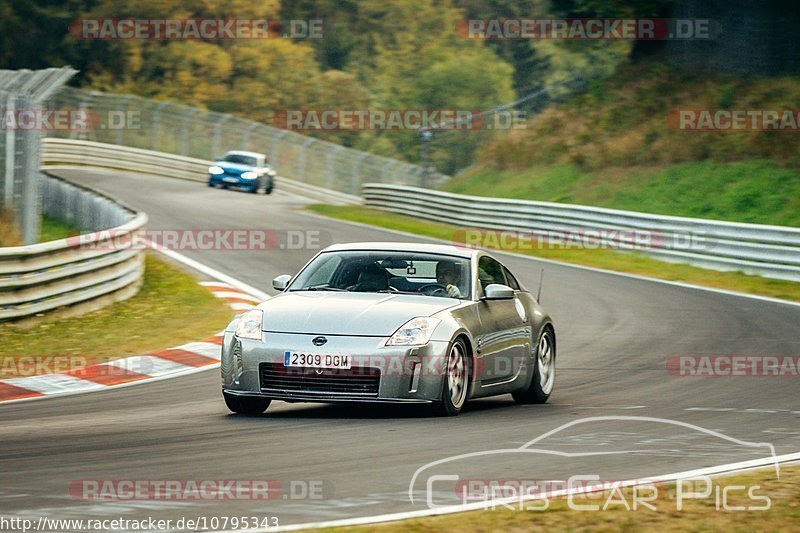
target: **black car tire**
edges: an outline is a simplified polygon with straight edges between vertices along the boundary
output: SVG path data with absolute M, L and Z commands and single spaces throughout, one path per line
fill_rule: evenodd
M 461 412 L 469 397 L 470 371 L 470 359 L 465 343 L 461 338 L 457 338 L 452 342 L 450 350 L 448 352 L 448 358 L 442 382 L 442 388 L 441 397 L 436 407 L 436 411 L 439 416 L 456 416 Z M 461 384 L 459 391 L 460 401 L 455 404 L 452 397 L 454 394 L 447 375 L 450 370 L 451 357 L 460 358 L 461 371 L 459 373 Z
M 546 392 L 542 389 L 540 375 L 538 360 L 541 354 L 539 352 L 543 339 L 547 342 L 552 352 L 551 359 L 551 363 L 553 367 L 552 372 L 555 372 L 556 356 L 556 348 L 555 337 L 553 333 L 550 329 L 544 329 L 537 344 L 536 360 L 534 362 L 534 369 L 529 386 L 525 390 L 512 393 L 512 396 L 517 403 L 524 404 L 543 404 L 547 402 L 552 391 Z
M 267 410 L 271 402 L 270 399 L 247 397 L 232 395 L 223 393 L 224 399 L 227 407 L 233 412 L 238 414 L 253 415 L 261 414 Z

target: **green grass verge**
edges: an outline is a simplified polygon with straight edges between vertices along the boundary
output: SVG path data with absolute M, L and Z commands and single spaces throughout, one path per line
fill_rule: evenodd
M 734 272 L 720 272 L 684 265 L 667 263 L 653 259 L 642 254 L 604 250 L 574 249 L 558 249 L 526 250 L 521 253 L 526 255 L 662 279 L 796 301 L 800 301 L 800 283 L 770 279 Z M 357 206 L 312 205 L 308 209 L 322 215 L 455 242 L 459 235 L 463 236 L 463 229 L 450 225 L 432 222 L 379 210 Z
M 42 219 L 40 231 L 39 242 L 44 242 L 57 240 L 81 234 L 79 230 L 69 224 L 53 219 L 44 216 Z
M 627 510 L 622 500 L 632 507 L 633 498 L 632 490 L 622 490 L 622 495 L 615 493 L 612 502 L 606 510 L 588 511 L 571 509 L 566 499 L 553 499 L 546 510 L 528 509 L 532 506 L 543 506 L 541 501 L 524 504 L 515 503 L 512 509 L 505 509 L 499 505 L 494 509 L 403 521 L 381 525 L 328 529 L 328 531 L 378 531 L 383 533 L 406 532 L 490 532 L 494 531 L 523 532 L 543 530 L 558 531 L 663 531 L 672 532 L 699 531 L 796 531 L 800 518 L 800 466 L 781 467 L 781 478 L 776 480 L 774 468 L 739 475 L 714 479 L 715 488 L 709 498 L 684 500 L 682 510 L 678 511 L 675 485 L 658 486 L 657 498 L 651 502 L 654 510 L 641 506 L 636 510 Z M 732 488 L 725 499 L 727 505 L 717 504 L 717 487 L 736 487 L 754 487 L 754 496 L 770 498 L 771 506 L 768 510 L 731 510 L 732 506 L 755 507 L 764 505 L 763 500 L 750 500 L 746 490 Z M 612 493 L 575 496 L 575 503 L 582 505 L 599 505 L 601 509 Z M 640 501 L 652 493 L 640 492 Z
M 38 242 L 45 242 L 65 238 L 77 235 L 81 232 L 69 224 L 53 219 L 44 216 L 41 221 L 39 238 Z M 13 218 L 9 212 L 5 211 L 0 211 L 0 247 L 18 246 L 22 244 L 21 238 L 18 229 Z
M 738 162 L 719 162 L 707 161 L 683 163 L 660 168 L 654 167 L 610 168 L 593 171 L 581 170 L 577 165 L 554 165 L 515 170 L 474 169 L 456 177 L 442 186 L 443 190 L 462 194 L 569 203 L 661 214 L 705 218 L 772 225 L 800 226 L 800 168 L 784 168 L 769 159 Z
M 6 324 L 0 326 L 0 343 L 3 347 L 4 366 L 0 370 L 0 377 L 14 375 L 16 368 L 9 358 L 57 356 L 61 357 L 78 356 L 83 363 L 90 364 L 131 355 L 147 353 L 202 339 L 221 331 L 234 314 L 225 301 L 215 297 L 205 288 L 199 285 L 193 276 L 153 255 L 148 255 L 146 262 L 146 274 L 140 291 L 132 298 L 78 317 L 51 320 L 45 319 L 31 327 L 19 327 Z
M 493 136 L 479 147 L 473 166 L 443 186 L 444 190 L 466 194 L 572 203 L 665 214 L 767 224 L 800 226 L 800 157 L 796 133 L 789 131 L 698 132 L 678 129 L 667 118 L 678 110 L 740 109 L 788 109 L 800 96 L 800 76 L 766 77 L 717 74 L 658 61 L 620 64 L 613 76 L 589 81 L 586 91 L 561 103 L 553 103 L 531 118 L 524 127 Z

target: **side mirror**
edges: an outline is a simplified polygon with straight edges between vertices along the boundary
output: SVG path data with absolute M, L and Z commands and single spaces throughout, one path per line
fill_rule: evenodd
M 483 299 L 488 300 L 502 300 L 513 299 L 515 295 L 514 290 L 506 285 L 498 284 L 489 284 L 484 290 L 484 295 Z
M 277 277 L 272 280 L 272 285 L 275 290 L 283 291 L 287 286 L 292 276 L 288 274 L 284 274 Z
M 216 162 L 223 161 L 224 158 L 222 157 L 215 157 L 214 160 Z

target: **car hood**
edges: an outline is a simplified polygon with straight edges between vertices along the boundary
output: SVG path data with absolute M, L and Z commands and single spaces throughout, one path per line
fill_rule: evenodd
M 253 171 L 254 167 L 247 165 L 228 162 L 216 162 L 215 164 L 227 172 L 235 174 L 239 174 L 248 171 Z
M 402 325 L 412 318 L 431 315 L 448 308 L 460 305 L 461 301 L 456 299 L 424 296 L 378 293 L 352 293 L 299 291 L 283 293 L 259 305 L 264 312 L 264 330 L 291 333 L 373 336 L 390 336 Z

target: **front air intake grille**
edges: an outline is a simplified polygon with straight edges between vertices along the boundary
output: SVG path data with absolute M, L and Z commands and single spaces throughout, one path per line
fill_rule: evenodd
M 287 367 L 280 363 L 261 363 L 259 366 L 262 391 L 295 395 L 356 395 L 360 397 L 377 397 L 380 379 L 380 369 L 369 367 L 354 367 L 350 369 L 322 369 Z

